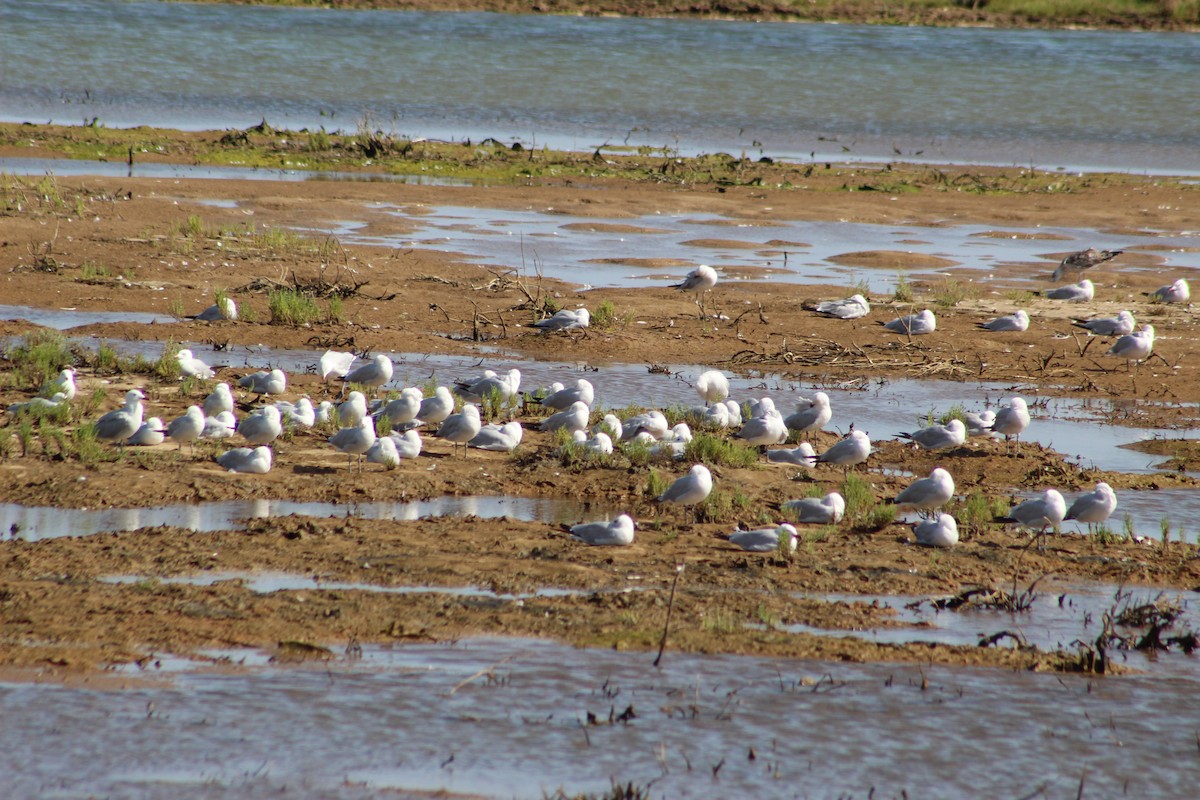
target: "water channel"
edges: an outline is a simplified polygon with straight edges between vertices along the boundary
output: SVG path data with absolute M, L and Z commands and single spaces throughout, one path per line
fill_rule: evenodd
M 918 27 L 727 22 L 505 14 L 363 11 L 100 0 L 6 0 L 0 30 L 0 49 L 7 57 L 0 83 L 0 120 L 205 129 L 252 126 L 264 119 L 279 127 L 356 131 L 360 126 L 431 138 L 511 141 L 588 151 L 602 145 L 828 160 L 856 159 L 991 163 L 1048 167 L 1194 172 L 1200 141 L 1200 116 L 1189 112 L 1200 89 L 1200 53 L 1191 34 L 1068 30 L 933 29 Z

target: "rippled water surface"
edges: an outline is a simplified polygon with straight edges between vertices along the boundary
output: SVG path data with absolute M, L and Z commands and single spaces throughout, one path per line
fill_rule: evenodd
M 1200 119 L 1193 111 L 1200 88 L 1200 53 L 1192 34 L 760 23 L 312 9 L 94 0 L 6 0 L 0 34 L 6 64 L 0 79 L 0 119 L 200 128 L 247 127 L 265 118 L 279 126 L 356 130 L 360 123 L 415 136 L 478 140 L 488 137 L 588 150 L 604 144 L 794 157 L 946 160 L 1025 165 L 1195 171 Z
M 668 653 L 659 671 L 650 666 L 653 654 L 574 649 L 550 643 L 520 640 L 467 640 L 459 643 L 366 648 L 361 660 L 308 667 L 247 666 L 229 671 L 174 671 L 185 665 L 167 660 L 166 683 L 134 684 L 124 690 L 10 682 L 0 684 L 0 767 L 14 796 L 167 798 L 292 796 L 365 797 L 388 791 L 447 790 L 497 798 L 540 798 L 562 786 L 571 792 L 607 790 L 612 780 L 651 784 L 651 797 L 890 797 L 964 797 L 980 795 L 1075 797 L 1082 780 L 1086 796 L 1190 796 L 1195 776 L 1195 720 L 1200 717 L 1200 687 L 1193 678 L 1130 677 L 1117 680 L 924 666 L 841 664 L 728 656 L 697 657 Z M 261 657 L 248 652 L 247 665 L 262 664 Z

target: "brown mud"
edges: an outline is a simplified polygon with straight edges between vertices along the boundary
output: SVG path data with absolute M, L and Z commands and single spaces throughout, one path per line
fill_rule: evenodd
M 1146 3 L 1139 5 L 1078 4 L 1042 7 L 1035 13 L 1025 12 L 1022 8 L 975 0 L 951 3 L 901 2 L 861 2 L 857 0 L 726 0 L 710 3 L 674 0 L 538 0 L 532 3 L 521 0 L 321 0 L 266 0 L 272 4 L 319 5 L 334 8 L 384 9 L 430 11 L 474 11 L 521 14 L 557 14 L 595 16 L 672 17 L 737 20 L 904 25 L 926 25 L 944 27 L 978 26 L 1015 28 L 1046 27 L 1163 30 L 1192 30 L 1200 23 L 1195 10 L 1178 3 Z M 264 0 L 214 0 L 218 2 L 261 4 Z
M 0 497 L 19 504 L 93 508 L 269 498 L 347 503 L 492 494 L 571 498 L 593 508 L 629 511 L 642 525 L 633 547 L 588 549 L 548 525 L 510 520 L 434 519 L 411 522 L 290 518 L 251 521 L 249 530 L 201 534 L 170 528 L 31 542 L 15 536 L 0 542 L 0 664 L 87 667 L 230 644 L 267 648 L 289 641 L 336 647 L 352 641 L 445 640 L 476 634 L 548 635 L 577 644 L 651 649 L 658 644 L 676 564 L 684 565 L 669 645 L 694 651 L 1057 668 L 1077 666 L 1072 656 L 1009 649 L 882 645 L 779 631 L 780 624 L 860 628 L 889 624 L 887 611 L 869 603 L 825 603 L 797 593 L 943 594 L 979 584 L 1023 588 L 1044 575 L 1192 589 L 1200 585 L 1196 548 L 1058 535 L 1043 552 L 1023 533 L 982 521 L 954 551 L 916 549 L 907 525 L 852 523 L 806 532 L 796 556 L 742 554 L 720 538 L 736 525 L 776 520 L 783 500 L 841 487 L 841 470 L 719 466 L 717 484 L 730 504 L 699 524 L 658 509 L 647 496 L 648 469 L 621 456 L 593 467 L 559 457 L 551 436 L 532 431 L 514 457 L 474 451 L 464 458 L 432 439 L 424 456 L 391 472 L 373 465 L 360 476 L 323 442 L 327 432 L 301 432 L 279 442 L 270 475 L 225 474 L 212 460 L 216 445 L 181 453 L 173 446 L 86 457 L 69 446 L 75 427 L 116 406 L 131 385 L 148 392 L 148 413 L 171 420 L 210 389 L 98 363 L 79 357 L 81 390 L 64 440 L 35 430 L 24 446 L 17 421 L 6 418 Z M 962 222 L 1178 231 L 1194 226 L 1196 187 L 1147 177 L 1113 176 L 1074 185 L 1071 192 L 845 191 L 865 168 L 831 165 L 806 186 L 724 186 L 594 178 L 586 187 L 543 179 L 512 185 L 445 187 L 341 181 L 279 182 L 111 178 L 6 179 L 0 245 L 5 304 L 90 310 L 195 314 L 225 289 L 253 322 L 94 325 L 69 332 L 108 338 L 310 349 L 315 359 L 327 346 L 382 352 L 488 355 L 495 346 L 525 358 L 573 362 L 599 386 L 609 363 L 702 364 L 742 373 L 769 370 L 806 384 L 897 377 L 1003 381 L 1029 396 L 1044 394 L 1138 400 L 1112 413 L 1124 424 L 1189 428 L 1200 393 L 1200 368 L 1185 359 L 1198 332 L 1190 308 L 1149 304 L 1141 294 L 1167 281 L 1145 252 L 1091 270 L 1099 291 L 1089 315 L 1129 309 L 1157 328 L 1156 359 L 1127 374 L 1069 324 L 1077 309 L 1012 293 L 1029 284 L 960 271 L 955 278 L 973 290 L 951 307 L 938 307 L 938 333 L 911 339 L 886 333 L 876 324 L 912 307 L 880 295 L 868 320 L 838 323 L 801 310 L 804 303 L 849 294 L 846 285 L 793 287 L 746 281 L 721 283 L 709 301 L 725 318 L 701 317 L 691 299 L 667 287 L 584 291 L 519 269 L 482 268 L 449 253 L 349 246 L 337 241 L 270 234 L 356 218 L 382 234 L 402 232 L 406 222 L 369 206 L 381 202 L 414 210 L 441 205 L 562 211 L 609 227 L 655 212 L 714 214 L 754 224 L 801 219 L 942 225 Z M 1002 443 L 976 443 L 941 457 L 882 440 L 863 477 L 878 500 L 906 486 L 897 469 L 921 475 L 940 463 L 953 471 L 962 497 L 994 487 L 1084 489 L 1102 478 L 1118 489 L 1196 485 L 1187 474 L 1122 475 L 1083 470 L 1033 443 L 1011 453 Z M 236 581 L 194 587 L 155 580 L 184 574 L 285 572 L 380 586 L 479 587 L 505 594 L 561 587 L 581 594 L 523 599 L 338 590 L 254 593 Z M 336 320 L 296 327 L 269 323 L 268 289 L 296 284 L 347 290 Z M 528 326 L 548 306 L 596 308 L 607 300 L 615 320 L 584 335 L 544 335 Z M 1035 319 L 1026 333 L 980 336 L 976 323 L 1020 305 Z M 1044 263 L 1012 265 L 1010 278 L 1047 278 L 1064 248 L 1048 240 Z M 36 393 L 17 363 L 5 362 L 4 405 Z M 952 267 L 913 281 L 917 307 L 936 303 Z M 845 250 L 867 268 L 917 270 L 888 253 L 860 254 L 849 241 Z M 285 399 L 328 395 L 315 375 L 293 375 Z M 0 334 L 21 337 L 38 327 L 18 321 L 0 323 Z M 658 462 L 653 468 L 670 479 L 687 466 Z M 143 576 L 137 584 L 99 582 L 111 574 Z M 231 382 L 249 370 L 224 369 L 217 378 Z M 205 205 L 213 199 L 238 201 L 235 209 Z M 646 266 L 657 267 L 650 235 Z

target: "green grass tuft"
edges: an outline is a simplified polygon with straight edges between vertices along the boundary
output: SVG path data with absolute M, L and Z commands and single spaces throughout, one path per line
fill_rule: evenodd
M 68 340 L 61 332 L 49 330 L 34 331 L 25 336 L 8 351 L 7 357 L 11 364 L 16 386 L 38 389 L 57 376 L 60 370 L 75 363 L 75 358 Z
M 752 466 L 758 461 L 759 455 L 755 449 L 735 441 L 704 433 L 697 433 L 687 445 L 684 452 L 684 460 L 692 463 L 701 462 L 710 465 L 743 468 Z
M 910 303 L 914 302 L 914 291 L 912 285 L 904 273 L 897 273 L 892 300 L 893 303 Z
M 293 289 L 282 288 L 273 290 L 269 293 L 268 300 L 271 324 L 278 324 L 296 326 L 303 326 L 316 322 L 323 317 L 320 309 L 314 300 Z

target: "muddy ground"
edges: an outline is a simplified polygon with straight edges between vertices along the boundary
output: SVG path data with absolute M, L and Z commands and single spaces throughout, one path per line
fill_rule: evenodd
M 117 405 L 127 387 L 144 388 L 151 414 L 170 420 L 211 389 L 104 362 L 81 350 L 75 357 L 82 387 L 63 437 L 5 419 L 0 499 L 23 504 L 94 508 L 262 498 L 353 502 L 496 494 L 570 498 L 600 510 L 628 510 L 642 525 L 633 547 L 589 549 L 542 523 L 447 518 L 406 522 L 291 518 L 251 521 L 249 530 L 200 535 L 173 528 L 28 542 L 16 531 L 0 544 L 0 664 L 83 668 L 235 644 L 326 658 L 352 642 L 453 639 L 478 633 L 551 636 L 582 645 L 653 649 L 661 636 L 671 579 L 684 564 L 669 646 L 699 651 L 1058 668 L 1078 666 L 1075 654 L 919 645 L 896 647 L 778 631 L 784 623 L 853 628 L 888 624 L 887 612 L 870 604 L 796 600 L 796 593 L 943 594 L 983 585 L 1022 589 L 1045 575 L 1192 589 L 1200 586 L 1196 547 L 1061 536 L 1039 551 L 1024 533 L 981 521 L 952 552 L 917 549 L 907 525 L 855 523 L 806 531 L 795 557 L 751 555 L 735 550 L 721 537 L 736 525 L 775 521 L 784 500 L 841 487 L 841 470 L 718 466 L 717 486 L 732 503 L 701 523 L 658 509 L 645 492 L 651 468 L 619 456 L 600 466 L 566 463 L 550 436 L 532 431 L 516 454 L 451 455 L 448 445 L 427 440 L 427 454 L 390 472 L 373 465 L 360 477 L 323 441 L 329 432 L 300 432 L 277 444 L 274 469 L 266 477 L 225 474 L 212 460 L 218 444 L 180 453 L 172 444 L 135 452 L 86 452 L 71 445 L 73 429 Z M 497 347 L 530 359 L 573 361 L 599 386 L 607 363 L 703 364 L 737 373 L 767 368 L 807 385 L 882 377 L 997 380 L 1040 394 L 1151 400 L 1115 410 L 1123 423 L 1189 429 L 1200 394 L 1198 367 L 1185 359 L 1197 332 L 1191 307 L 1150 304 L 1142 294 L 1173 278 L 1154 250 L 1137 250 L 1090 272 L 1099 289 L 1089 315 L 1129 308 L 1158 330 L 1155 359 L 1127 374 L 1069 324 L 1082 309 L 1023 294 L 1031 277 L 1043 288 L 1065 245 L 1049 239 L 1041 263 L 1014 263 L 990 279 L 895 253 L 861 253 L 848 241 L 846 259 L 865 269 L 903 270 L 912 277 L 918 308 L 946 293 L 947 274 L 968 290 L 953 307 L 938 307 L 938 333 L 910 339 L 882 332 L 877 323 L 911 307 L 880 295 L 868 320 L 836 323 L 802 309 L 808 301 L 846 296 L 853 288 L 726 280 L 709 299 L 719 316 L 701 316 L 692 300 L 669 287 L 583 291 L 520 269 L 481 268 L 451 253 L 361 247 L 279 233 L 358 218 L 379 234 L 404 232 L 407 221 L 368 204 L 387 203 L 415 214 L 436 205 L 562 211 L 611 228 L 652 212 L 717 214 L 744 225 L 798 219 L 939 225 L 969 222 L 1009 227 L 1035 224 L 1173 232 L 1193 227 L 1198 187 L 1173 180 L 1117 175 L 1075 183 L 1069 192 L 846 191 L 875 169 L 833 165 L 785 188 L 607 179 L 451 187 L 339 181 L 285 182 L 117 178 L 5 178 L 0 233 L 3 304 L 90 310 L 195 314 L 225 289 L 251 322 L 90 325 L 68 335 L 310 349 L 315 359 L 329 345 L 375 352 L 487 354 Z M 925 474 L 938 463 L 952 470 L 962 497 L 991 487 L 1083 489 L 1102 478 L 1118 489 L 1196 485 L 1179 470 L 1143 476 L 1088 472 L 1033 444 L 1011 453 L 1001 442 L 977 443 L 942 457 L 883 440 L 863 476 L 877 499 L 890 497 L 907 484 L 896 469 Z M 155 580 L 175 575 L 281 571 L 386 586 L 481 587 L 508 594 L 553 587 L 580 591 L 579 595 L 510 599 L 337 590 L 256 594 L 236 581 L 191 587 Z M 298 327 L 271 323 L 267 290 L 283 284 L 347 291 L 335 319 Z M 597 308 L 611 302 L 615 320 L 584 335 L 543 335 L 528 325 L 550 306 Z M 980 335 L 976 323 L 1021 305 L 1036 319 L 1025 334 Z M 19 363 L 8 361 L 0 401 L 6 406 L 39 390 Z M 293 375 L 286 399 L 330 395 L 315 375 Z M 17 342 L 38 327 L 11 320 L 0 331 Z M 687 466 L 658 462 L 652 469 L 671 478 Z M 737 229 L 714 226 L 713 241 L 735 240 Z M 113 574 L 142 577 L 130 585 L 98 581 Z M 226 369 L 217 378 L 231 382 L 249 370 Z M 31 155 L 30 148 L 9 146 L 0 155 Z M 236 208 L 214 207 L 211 200 L 236 200 Z
M 594 16 L 679 17 L 740 20 L 908 25 L 1015 27 L 1067 27 L 1133 29 L 1196 29 L 1196 12 L 1173 2 L 1125 7 L 1091 4 L 1045 6 L 1033 11 L 983 2 L 930 4 L 921 2 L 860 2 L 856 0 L 724 0 L 710 3 L 681 0 L 541 0 L 531 3 L 518 0 L 327 0 L 323 5 L 338 8 L 395 9 L 429 11 L 474 11 L 505 13 L 566 14 Z M 311 0 L 283 0 L 292 4 L 312 5 Z M 217 1 L 258 3 L 264 0 L 219 0 Z

